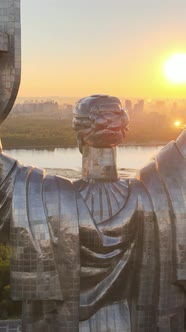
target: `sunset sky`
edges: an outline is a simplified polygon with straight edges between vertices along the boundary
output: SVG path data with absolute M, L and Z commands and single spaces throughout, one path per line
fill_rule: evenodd
M 22 80 L 19 95 L 23 97 L 37 96 L 75 96 L 80 97 L 95 93 L 109 93 L 120 97 L 169 98 L 186 98 L 186 83 L 178 84 L 169 81 L 165 76 L 163 69 L 164 62 L 174 53 L 186 53 L 186 0 L 158 0 L 154 1 L 144 0 L 46 0 L 21 0 L 22 30 Z

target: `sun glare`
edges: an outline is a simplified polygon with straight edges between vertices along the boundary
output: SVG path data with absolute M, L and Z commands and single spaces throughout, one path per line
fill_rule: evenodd
M 180 127 L 181 123 L 182 122 L 178 120 L 174 122 L 175 127 Z
M 164 71 L 167 78 L 167 79 L 173 83 L 177 84 L 186 83 L 186 53 L 180 53 L 172 55 L 165 63 L 164 66 Z

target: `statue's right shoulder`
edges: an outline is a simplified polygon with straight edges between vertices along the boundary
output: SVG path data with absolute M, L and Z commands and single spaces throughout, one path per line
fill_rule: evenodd
M 58 206 L 59 204 L 60 196 L 68 196 L 68 193 L 74 193 L 75 191 L 72 182 L 68 179 L 60 176 L 48 175 L 46 173 L 43 179 L 43 195 L 45 202 L 49 202 L 47 204 L 51 205 L 51 201 L 53 202 L 52 205 L 54 206 Z
M 0 155 L 0 186 L 10 174 L 17 169 L 18 171 L 19 165 L 20 164 L 16 160 L 1 152 Z M 15 174 L 17 173 L 15 172 L 14 172 Z

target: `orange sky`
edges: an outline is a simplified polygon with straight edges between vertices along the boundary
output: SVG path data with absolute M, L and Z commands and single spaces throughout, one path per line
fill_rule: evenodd
M 179 52 L 186 52 L 185 38 L 186 34 L 186 2 L 182 0 L 174 1 L 157 1 L 153 5 L 146 0 L 132 1 L 128 4 L 122 0 L 106 0 L 90 2 L 83 0 L 69 0 L 68 4 L 63 0 L 39 0 L 33 0 L 28 4 L 28 0 L 22 0 L 22 78 L 19 96 L 38 96 L 75 96 L 80 97 L 95 93 L 107 93 L 122 97 L 175 98 L 186 98 L 186 84 L 178 85 L 168 82 L 164 75 L 163 64 L 171 54 Z

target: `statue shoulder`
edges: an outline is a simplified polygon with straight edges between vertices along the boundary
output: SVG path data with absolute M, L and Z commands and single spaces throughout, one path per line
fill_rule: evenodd
M 19 165 L 17 161 L 1 152 L 0 155 L 0 241 L 5 241 L 9 242 L 9 234 L 11 215 L 12 208 L 11 207 L 12 201 L 12 197 L 14 189 L 15 180 L 19 169 Z
M 166 177 L 166 178 L 171 177 L 181 181 L 185 182 L 186 176 L 186 131 L 184 131 L 178 138 L 175 143 L 174 141 L 173 141 L 167 144 L 158 154 L 155 158 L 156 166 L 163 178 Z
M 184 131 L 178 138 L 175 143 L 173 140 L 169 143 L 163 148 L 160 151 L 153 159 L 153 160 L 140 170 L 138 174 L 138 178 L 145 177 L 150 177 L 154 176 L 155 173 L 157 173 L 162 177 L 164 176 L 169 177 L 173 176 L 178 178 L 182 177 L 181 178 L 185 179 L 186 177 L 186 131 Z
M 0 184 L 2 184 L 7 177 L 16 167 L 17 166 L 18 168 L 18 162 L 16 160 L 1 152 L 0 155 Z
M 74 201 L 75 193 L 74 188 L 72 182 L 68 179 L 59 176 L 49 175 L 46 174 L 43 180 L 42 190 L 43 194 L 43 198 L 47 214 L 47 216 L 52 216 L 54 212 L 54 210 L 56 215 L 60 215 L 60 211 L 61 205 L 66 208 L 69 208 L 69 212 L 70 210 L 70 204 Z
M 172 196 L 171 200 L 174 200 L 174 196 L 178 196 L 178 193 L 184 193 L 186 189 L 186 130 L 181 135 L 176 142 L 173 141 L 167 144 L 155 157 L 152 161 L 139 171 L 137 178 L 142 181 L 146 188 L 151 194 L 151 197 L 156 195 L 158 198 L 158 193 L 162 193 L 165 192 Z
M 183 156 L 185 159 L 186 157 L 186 128 L 177 139 L 176 141 L 176 145 L 179 151 Z

